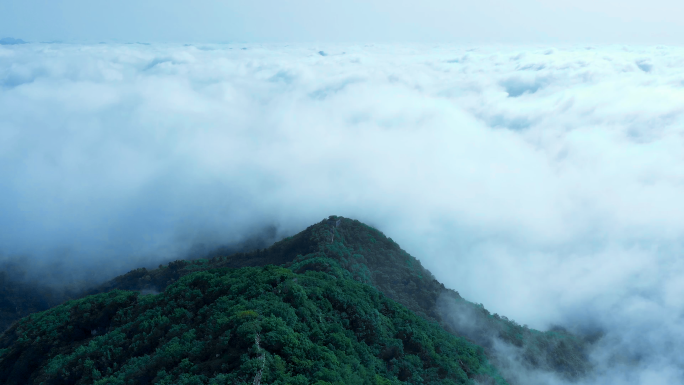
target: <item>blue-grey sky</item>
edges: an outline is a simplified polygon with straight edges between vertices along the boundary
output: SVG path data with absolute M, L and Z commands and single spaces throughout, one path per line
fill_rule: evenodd
M 142 1 L 62 0 L 3 0 L 0 4 L 0 37 L 9 36 L 31 41 L 108 42 L 373 42 L 544 43 L 680 44 L 684 42 L 684 24 L 680 17 L 684 12 L 684 2 L 676 0 L 641 1 L 637 0 L 477 0 L 428 0 L 424 1 L 392 0 L 363 0 L 325 1 L 303 0 L 210 1 L 146 0 Z

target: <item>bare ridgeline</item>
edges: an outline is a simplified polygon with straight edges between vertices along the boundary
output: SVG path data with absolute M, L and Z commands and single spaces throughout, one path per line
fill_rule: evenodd
M 157 294 L 184 276 L 195 272 L 221 268 L 236 268 L 275 265 L 295 269 L 295 274 L 312 270 L 324 272 L 331 269 L 330 265 L 317 260 L 334 260 L 343 269 L 349 272 L 354 280 L 373 287 L 391 299 L 403 305 L 425 320 L 438 324 L 446 331 L 482 347 L 487 357 L 510 385 L 528 383 L 532 372 L 534 378 L 547 377 L 562 382 L 575 382 L 590 375 L 592 371 L 588 356 L 593 341 L 575 336 L 560 328 L 545 332 L 530 329 L 504 317 L 489 313 L 482 305 L 472 303 L 462 298 L 456 291 L 446 288 L 413 257 L 379 231 L 358 221 L 341 217 L 332 216 L 293 236 L 280 241 L 267 248 L 254 251 L 191 261 L 179 260 L 153 270 L 142 268 L 131 271 L 83 294 L 79 297 L 109 292 L 115 289 L 137 291 L 143 294 Z M 263 368 L 263 357 L 260 372 L 253 382 L 260 383 Z M 254 345 L 260 350 L 258 333 Z M 93 330 L 93 336 L 105 331 Z M 53 301 L 48 301 L 44 304 L 54 306 Z M 11 334 L 16 325 L 6 331 Z

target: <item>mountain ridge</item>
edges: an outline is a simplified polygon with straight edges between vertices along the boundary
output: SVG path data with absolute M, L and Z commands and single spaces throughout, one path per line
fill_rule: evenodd
M 470 303 L 453 290 L 445 287 L 416 259 L 400 248 L 398 244 L 378 230 L 356 220 L 335 216 L 330 217 L 268 247 L 250 252 L 219 256 L 211 259 L 177 260 L 155 269 L 138 268 L 83 293 L 79 297 L 102 294 L 115 290 L 130 290 L 148 294 L 160 293 L 189 274 L 224 268 L 239 268 L 275 265 L 290 269 L 298 275 L 311 271 L 329 273 L 339 268 L 349 273 L 351 279 L 374 288 L 429 322 L 435 322 L 448 332 L 483 347 L 486 354 L 495 366 L 500 367 L 505 378 L 512 384 L 521 383 L 515 372 L 517 368 L 510 365 L 510 357 L 504 357 L 496 349 L 497 342 L 503 342 L 517 352 L 517 360 L 528 369 L 553 372 L 569 380 L 577 380 L 591 371 L 587 356 L 589 343 L 563 330 L 543 332 L 533 330 L 500 316 L 490 314 L 482 305 Z
M 497 357 L 495 346 L 497 341 L 502 342 L 516 350 L 522 365 L 529 369 L 553 372 L 569 380 L 576 380 L 591 372 L 588 356 L 589 342 L 573 335 L 560 327 L 544 333 L 516 323 L 503 316 L 492 314 L 481 305 L 466 301 L 457 291 L 444 287 L 417 259 L 406 252 L 393 240 L 380 231 L 357 220 L 336 216 L 331 216 L 294 235 L 281 240 L 267 248 L 249 252 L 217 257 L 210 260 L 201 259 L 192 261 L 178 260 L 154 270 L 138 269 L 118 277 L 106 284 L 89 292 L 89 294 L 105 292 L 114 288 L 147 292 L 162 291 L 165 286 L 189 272 L 222 267 L 262 266 L 269 264 L 291 267 L 304 261 L 309 261 L 308 269 L 326 270 L 324 258 L 335 260 L 358 281 L 372 286 L 425 319 L 436 322 L 453 335 L 461 336 L 484 348 L 494 364 L 503 367 L 509 366 L 509 357 Z M 515 378 L 515 368 L 511 367 L 507 379 Z M 457 315 L 467 314 L 469 319 L 465 322 Z

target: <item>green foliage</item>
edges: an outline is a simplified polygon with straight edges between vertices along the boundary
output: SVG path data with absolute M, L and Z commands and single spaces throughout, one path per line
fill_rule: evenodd
M 91 339 L 108 347 L 105 364 L 91 357 L 92 369 L 84 367 L 82 375 L 100 383 L 125 383 L 123 371 L 146 372 L 145 381 L 170 384 L 191 383 L 204 375 L 211 384 L 230 383 L 234 368 L 251 368 L 253 374 L 259 365 L 253 339 L 257 332 L 276 346 L 288 347 L 288 354 L 267 347 L 266 362 L 289 384 L 310 384 L 319 381 L 331 382 L 327 370 L 333 370 L 315 363 L 335 356 L 337 373 L 356 372 L 368 385 L 379 381 L 376 374 L 396 384 L 399 377 L 395 364 L 385 363 L 392 375 L 386 377 L 365 358 L 357 364 L 345 364 L 344 357 L 356 357 L 355 345 L 346 344 L 344 329 L 357 335 L 349 312 L 332 317 L 325 301 L 319 300 L 330 282 L 357 282 L 367 284 L 366 290 L 378 292 L 403 305 L 423 320 L 438 323 L 451 334 L 464 337 L 483 347 L 492 362 L 498 362 L 491 342 L 496 338 L 523 352 L 524 363 L 532 367 L 555 371 L 575 380 L 590 370 L 586 356 L 587 343 L 562 330 L 544 333 L 521 326 L 506 318 L 491 314 L 481 305 L 463 300 L 457 292 L 446 288 L 416 259 L 380 231 L 355 220 L 332 216 L 293 236 L 286 238 L 266 249 L 230 255 L 217 254 L 214 259 L 178 260 L 154 270 L 136 269 L 88 293 L 98 295 L 84 302 L 74 301 L 23 320 L 0 339 L 0 361 L 0 365 L 18 361 L 17 352 L 23 352 L 23 372 L 38 371 L 37 366 L 29 363 L 26 357 L 41 357 L 46 353 L 40 350 L 52 343 L 62 349 L 50 356 L 51 367 L 58 372 L 60 367 L 85 358 L 73 356 L 75 349 Z M 293 276 L 276 285 L 256 285 L 246 277 L 233 281 L 228 299 L 218 298 L 214 301 L 210 291 L 218 269 L 270 265 L 285 267 Z M 403 373 L 413 373 L 414 355 L 423 361 L 427 357 L 414 354 L 404 346 L 404 335 L 385 341 L 381 352 L 401 358 Z M 293 349 L 295 339 L 300 344 L 307 339 L 314 345 L 323 344 L 328 353 L 312 358 Z M 183 356 L 192 352 L 200 355 L 216 346 L 235 346 L 234 350 L 221 351 L 219 358 L 208 355 L 202 359 L 213 362 L 206 371 L 196 356 Z M 319 336 L 323 329 L 311 326 L 298 330 L 293 325 L 338 324 L 341 330 L 325 330 L 325 338 Z M 479 374 L 463 370 L 469 379 L 482 380 L 479 375 L 497 377 L 481 365 Z M 449 314 L 469 314 L 472 321 L 465 326 L 451 320 Z M 304 285 L 300 276 L 314 277 L 328 283 L 322 286 Z M 158 295 L 137 295 L 112 289 L 164 292 Z M 176 368 L 186 358 L 195 365 L 186 373 Z M 0 272 L 0 296 L 5 294 L 12 285 L 2 285 L 3 277 Z M 444 298 L 450 299 L 456 310 L 445 312 Z M 191 344 L 186 341 L 192 331 L 202 344 Z M 109 357 L 139 357 L 124 364 Z M 29 328 L 26 323 L 40 323 L 41 334 Z M 120 297 L 120 301 L 107 305 L 97 301 Z M 275 317 L 283 322 L 271 319 L 270 307 L 280 309 Z M 377 341 L 362 339 L 361 343 L 374 347 Z M 293 365 L 305 368 L 306 372 L 292 372 Z M 228 358 L 236 360 L 232 366 L 222 367 Z M 196 281 L 190 285 L 186 280 L 191 274 Z M 353 375 L 345 375 L 346 381 L 355 381 Z M 216 314 L 209 305 L 222 308 Z M 445 378 L 440 383 L 447 384 L 454 383 Z M 140 321 L 127 326 L 134 317 Z M 468 369 L 472 364 L 460 359 Z M 111 342 L 114 337 L 126 342 Z M 162 307 L 159 301 L 171 301 Z M 373 350 L 370 355 L 377 358 L 377 351 Z M 3 321 L 9 325 L 16 318 Z M 406 381 L 420 382 L 417 377 Z M 276 297 L 285 305 L 277 305 Z M 313 302 L 316 311 L 309 309 Z M 232 345 L 240 340 L 243 345 Z M 63 347 L 75 345 L 72 350 Z
M 238 313 L 238 317 L 242 319 L 247 318 L 257 318 L 259 314 L 252 310 L 246 310 Z
M 293 270 L 274 266 L 234 269 L 227 268 L 196 272 L 185 276 L 158 295 L 142 296 L 137 293 L 117 290 L 80 299 L 23 319 L 0 339 L 0 384 L 250 384 L 261 366 L 260 354 L 264 354 L 262 384 L 352 384 L 367 385 L 430 384 L 468 384 L 480 375 L 504 385 L 480 349 L 463 339 L 450 335 L 437 325 L 424 320 L 371 287 L 357 282 L 335 261 L 319 256 L 293 265 Z

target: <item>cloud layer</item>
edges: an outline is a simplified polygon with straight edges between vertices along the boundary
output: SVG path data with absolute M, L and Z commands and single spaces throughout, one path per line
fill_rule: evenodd
M 665 375 L 670 383 L 682 383 L 681 362 L 684 265 L 681 258 L 684 226 L 684 49 L 665 47 L 470 47 L 403 45 L 371 46 L 279 46 L 245 45 L 183 46 L 27 44 L 0 48 L 0 252 L 7 259 L 24 258 L 31 274 L 51 274 L 56 281 L 99 279 L 180 256 L 199 244 L 216 245 L 239 241 L 268 226 L 277 225 L 278 237 L 293 233 L 333 213 L 374 224 L 423 262 L 441 282 L 495 312 L 542 330 L 556 323 L 577 330 L 601 328 L 609 331 L 601 360 L 615 362 L 615 345 L 639 369 L 623 379 L 611 376 L 616 384 L 652 384 Z

